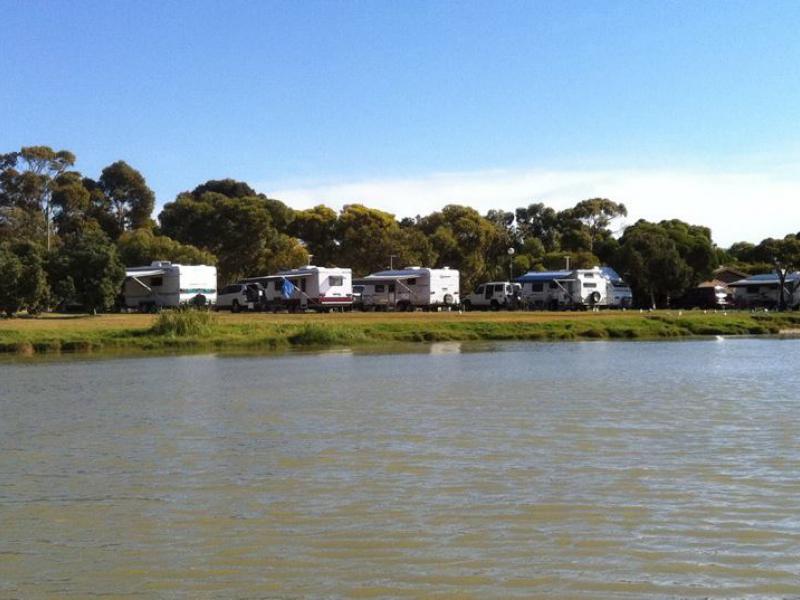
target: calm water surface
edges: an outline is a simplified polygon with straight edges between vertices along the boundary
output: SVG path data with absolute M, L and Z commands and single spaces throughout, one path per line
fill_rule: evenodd
M 365 598 L 377 597 L 484 598 L 783 598 L 800 596 L 800 341 L 731 339 L 720 341 L 621 343 L 502 344 L 485 348 L 438 343 L 422 353 L 391 355 L 330 354 L 232 358 L 208 356 L 0 363 L 0 598 L 162 597 L 167 598 Z

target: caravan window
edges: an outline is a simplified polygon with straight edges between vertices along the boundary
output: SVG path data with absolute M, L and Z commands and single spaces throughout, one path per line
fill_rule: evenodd
M 330 286 L 342 286 L 343 284 L 343 276 L 330 276 L 329 278 L 329 282 Z
M 543 292 L 544 290 L 544 286 L 542 282 L 532 282 L 531 285 L 531 291 L 534 292 Z
M 375 292 L 376 293 L 381 293 L 385 292 L 385 285 L 383 284 L 377 284 L 374 286 Z
M 408 279 L 407 282 L 408 285 L 415 285 L 416 283 L 416 278 L 410 278 L 412 279 Z
M 556 288 L 557 290 L 559 286 L 558 286 L 557 282 L 553 281 L 552 280 L 549 284 L 549 288 L 555 290 Z
M 597 286 L 597 284 L 593 282 L 585 282 L 584 285 L 585 288 L 596 288 Z
M 163 277 L 159 276 L 155 276 L 157 277 L 152 277 L 150 280 L 150 287 L 159 287 L 163 285 Z

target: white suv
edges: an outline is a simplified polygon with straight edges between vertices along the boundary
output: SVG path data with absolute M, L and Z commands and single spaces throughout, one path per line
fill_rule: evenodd
M 475 291 L 465 297 L 463 303 L 465 310 L 480 309 L 485 309 L 498 310 L 502 308 L 509 309 L 517 308 L 520 295 L 520 284 L 507 282 L 489 282 L 478 286 Z
M 229 309 L 233 312 L 239 312 L 242 310 L 257 310 L 261 308 L 264 294 L 262 285 L 256 283 L 237 283 L 225 287 L 217 293 L 217 310 L 225 309 Z

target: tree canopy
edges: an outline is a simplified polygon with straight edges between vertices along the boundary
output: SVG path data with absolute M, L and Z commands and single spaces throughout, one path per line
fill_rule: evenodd
M 511 211 L 496 207 L 483 215 L 471 207 L 452 204 L 426 215 L 397 219 L 393 214 L 358 203 L 346 204 L 339 212 L 321 204 L 298 211 L 236 179 L 210 179 L 166 203 L 154 221 L 155 195 L 138 169 L 121 160 L 110 163 L 94 178 L 74 170 L 76 158 L 70 151 L 41 146 L 29 146 L 0 155 L 0 276 L 0 310 L 10 312 L 27 308 L 33 311 L 55 303 L 81 303 L 100 309 L 112 301 L 120 265 L 137 266 L 161 259 L 188 264 L 217 264 L 221 285 L 245 276 L 262 275 L 307 264 L 312 256 L 314 264 L 351 267 L 356 276 L 384 269 L 414 265 L 458 268 L 465 290 L 485 280 L 499 280 L 531 270 L 592 267 L 603 264 L 612 266 L 630 282 L 640 305 L 663 306 L 712 274 L 720 263 L 749 273 L 772 271 L 784 275 L 800 267 L 800 241 L 796 234 L 755 242 L 739 242 L 726 249 L 716 247 L 709 228 L 674 219 L 653 223 L 641 220 L 626 228 L 622 220 L 629 214 L 625 205 L 602 196 L 580 200 L 574 206 L 560 210 L 535 201 Z M 93 279 L 80 261 L 107 273 L 107 278 Z

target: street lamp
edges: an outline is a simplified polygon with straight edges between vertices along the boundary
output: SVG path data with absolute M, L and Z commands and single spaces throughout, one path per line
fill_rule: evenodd
M 509 281 L 513 283 L 513 255 L 515 254 L 515 250 L 513 247 L 509 247 L 507 251 L 507 252 L 509 256 Z

